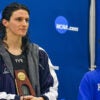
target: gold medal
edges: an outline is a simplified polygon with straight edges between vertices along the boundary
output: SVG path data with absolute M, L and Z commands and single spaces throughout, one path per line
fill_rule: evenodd
M 24 73 L 23 72 L 19 72 L 18 75 L 18 79 L 22 81 L 26 80 L 24 79 L 26 78 Z

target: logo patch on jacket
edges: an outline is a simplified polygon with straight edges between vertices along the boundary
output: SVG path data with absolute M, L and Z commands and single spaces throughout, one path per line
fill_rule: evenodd
M 97 90 L 100 91 L 100 83 L 98 83 L 97 86 Z
M 9 72 L 7 68 L 4 68 L 3 74 L 8 74 Z

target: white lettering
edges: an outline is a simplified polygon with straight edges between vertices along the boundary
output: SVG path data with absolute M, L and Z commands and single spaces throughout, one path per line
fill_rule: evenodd
M 56 24 L 56 28 L 59 29 L 67 30 L 74 31 L 78 32 L 79 30 L 79 28 L 77 27 L 71 27 L 73 26 L 68 27 L 68 25 L 60 24 Z
M 15 62 L 18 63 L 23 63 L 23 59 L 15 59 Z
M 67 29 L 70 30 L 75 31 L 79 31 L 78 27 L 73 27 L 71 26 Z
M 56 24 L 56 28 L 58 29 L 62 29 L 67 30 L 68 29 L 68 25 L 60 24 Z

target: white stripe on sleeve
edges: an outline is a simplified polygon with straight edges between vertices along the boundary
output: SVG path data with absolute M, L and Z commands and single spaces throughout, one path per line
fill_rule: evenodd
M 3 99 L 10 100 L 15 98 L 15 94 L 8 94 L 5 92 L 0 92 L 0 99 Z

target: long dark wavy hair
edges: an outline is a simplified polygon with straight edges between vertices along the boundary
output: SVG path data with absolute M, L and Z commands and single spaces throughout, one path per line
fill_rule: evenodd
M 9 21 L 11 16 L 13 15 L 11 14 L 15 11 L 22 9 L 22 10 L 26 10 L 30 16 L 30 11 L 29 10 L 25 5 L 17 3 L 18 2 L 13 2 L 15 3 L 12 3 L 5 7 L 2 13 L 2 17 L 0 21 L 0 38 L 3 40 L 6 36 L 6 29 L 4 25 L 2 24 L 2 20 L 5 19 Z M 23 37 L 22 40 L 23 45 L 25 45 L 28 39 L 28 34 L 25 34 L 27 35 Z

